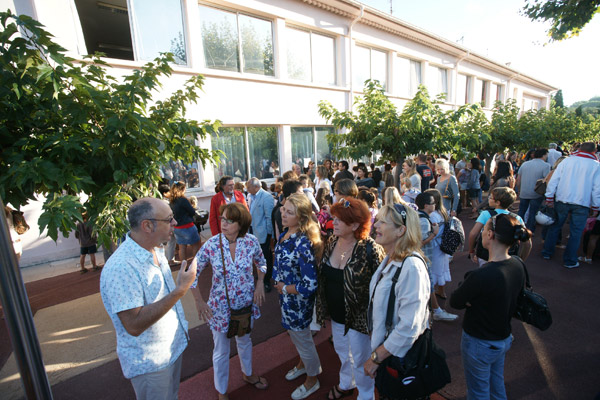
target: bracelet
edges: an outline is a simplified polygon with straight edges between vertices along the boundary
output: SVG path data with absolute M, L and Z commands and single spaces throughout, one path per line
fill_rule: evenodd
M 287 289 L 286 290 L 287 285 L 284 285 L 282 288 L 282 294 L 286 294 L 286 295 L 288 294 Z

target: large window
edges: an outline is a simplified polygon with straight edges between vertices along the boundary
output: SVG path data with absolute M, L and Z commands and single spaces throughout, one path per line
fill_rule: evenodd
M 279 175 L 279 169 L 277 131 L 276 127 L 248 127 L 247 130 L 250 168 L 250 176 L 261 179 L 272 178 Z
M 431 67 L 428 72 L 429 72 L 427 81 L 429 82 L 428 88 L 431 96 L 435 97 L 440 94 L 444 94 L 447 102 L 448 100 L 448 70 L 443 68 L 435 67 Z
M 400 57 L 397 58 L 398 71 L 398 77 L 396 91 L 400 96 L 412 98 L 418 90 L 418 86 L 422 84 L 421 71 L 421 62 Z
M 221 127 L 218 133 L 213 133 L 211 137 L 212 150 L 220 150 L 224 153 L 218 166 L 214 167 L 214 177 L 217 182 L 223 175 L 233 176 L 236 181 L 245 181 L 252 177 L 256 177 L 260 179 L 272 178 L 278 175 L 279 166 L 277 135 L 277 129 L 273 127 Z
M 166 165 L 162 166 L 160 170 L 160 176 L 168 181 L 169 186 L 172 186 L 176 181 L 184 182 L 188 188 L 199 187 L 199 179 L 198 166 L 197 162 L 185 165 L 182 161 L 178 160 L 176 161 L 171 161 Z
M 316 161 L 317 165 L 321 165 L 327 159 L 333 160 L 333 146 L 328 142 L 327 137 L 328 134 L 332 134 L 335 130 L 331 127 L 315 127 L 316 139 Z
M 203 46 L 204 50 L 205 66 L 209 68 L 274 76 L 273 59 L 273 43 L 272 22 L 262 19 L 238 13 L 226 11 L 204 6 L 199 6 Z
M 333 38 L 312 32 L 293 28 L 286 28 L 288 75 L 290 78 L 318 83 L 331 84 L 335 84 L 335 42 Z
M 323 164 L 324 160 L 333 158 L 332 153 L 333 148 L 329 143 L 327 139 L 327 134 L 333 133 L 334 129 L 330 127 L 291 127 L 292 151 L 292 162 L 306 168 L 310 160 L 314 161 L 319 165 Z
M 173 52 L 177 64 L 185 65 L 187 61 L 186 47 L 181 0 L 113 0 L 109 2 L 102 2 L 94 0 L 75 0 L 88 53 L 103 52 L 108 57 L 122 59 L 149 61 L 158 56 L 160 52 Z
M 364 88 L 364 84 L 367 79 L 377 80 L 380 82 L 384 89 L 386 89 L 387 79 L 387 53 L 383 51 L 361 46 L 356 46 L 354 49 L 353 64 L 353 73 L 354 77 L 353 81 L 354 85 L 360 88 Z

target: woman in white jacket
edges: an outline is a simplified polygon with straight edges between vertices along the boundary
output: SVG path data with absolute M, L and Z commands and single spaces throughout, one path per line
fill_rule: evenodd
M 377 243 L 384 247 L 387 255 L 371 279 L 370 290 L 371 340 L 372 356 L 364 365 L 365 373 L 374 378 L 379 364 L 390 355 L 404 357 L 413 344 L 428 326 L 428 311 L 427 306 L 430 295 L 430 282 L 421 249 L 421 232 L 417 212 L 401 204 L 385 205 L 379 212 L 375 226 Z M 396 297 L 393 324 L 394 328 L 388 333 L 385 324 L 389 294 L 392 286 L 392 278 L 398 268 L 402 268 L 395 289 Z

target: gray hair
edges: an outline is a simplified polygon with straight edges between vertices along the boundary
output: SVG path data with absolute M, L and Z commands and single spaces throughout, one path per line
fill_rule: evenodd
M 132 204 L 128 211 L 128 218 L 131 230 L 136 230 L 140 228 L 142 221 L 150 219 L 154 217 L 154 207 L 149 199 L 145 198 L 146 199 L 140 199 Z
M 251 177 L 247 182 L 247 186 L 251 186 L 257 188 L 255 187 L 261 188 L 262 186 L 261 182 L 258 178 L 254 177 Z
M 555 143 L 550 143 L 548 147 L 551 149 L 555 149 L 557 148 L 557 144 Z

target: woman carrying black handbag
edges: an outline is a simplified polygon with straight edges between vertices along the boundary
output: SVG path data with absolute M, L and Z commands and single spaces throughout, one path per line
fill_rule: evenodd
M 370 302 L 368 316 L 369 327 L 371 332 L 371 347 L 373 351 L 370 358 L 364 365 L 365 374 L 375 378 L 377 374 L 376 385 L 381 399 L 388 398 L 403 398 L 398 396 L 398 390 L 402 385 L 396 386 L 393 374 L 398 378 L 403 372 L 393 368 L 399 361 L 400 365 L 418 339 L 428 331 L 429 311 L 427 307 L 430 295 L 430 282 L 421 247 L 421 233 L 418 214 L 413 210 L 400 204 L 391 204 L 383 207 L 379 212 L 375 226 L 377 243 L 385 248 L 387 256 L 372 277 L 370 285 Z M 390 294 L 394 295 L 391 310 L 391 318 L 386 318 Z M 389 364 L 392 359 L 395 364 Z M 381 381 L 384 377 L 389 379 Z
M 478 269 L 467 273 L 464 282 L 451 294 L 450 305 L 457 309 L 466 309 L 463 325 L 463 333 L 461 347 L 467 390 L 467 399 L 507 399 L 504 383 L 504 363 L 506 352 L 510 349 L 513 339 L 511 332 L 511 319 L 515 312 L 518 298 L 525 286 L 525 271 L 520 260 L 509 255 L 509 248 L 519 241 L 527 241 L 531 236 L 531 232 L 521 225 L 517 219 L 507 214 L 497 214 L 488 220 L 482 233 L 483 246 L 489 250 L 489 262 Z

